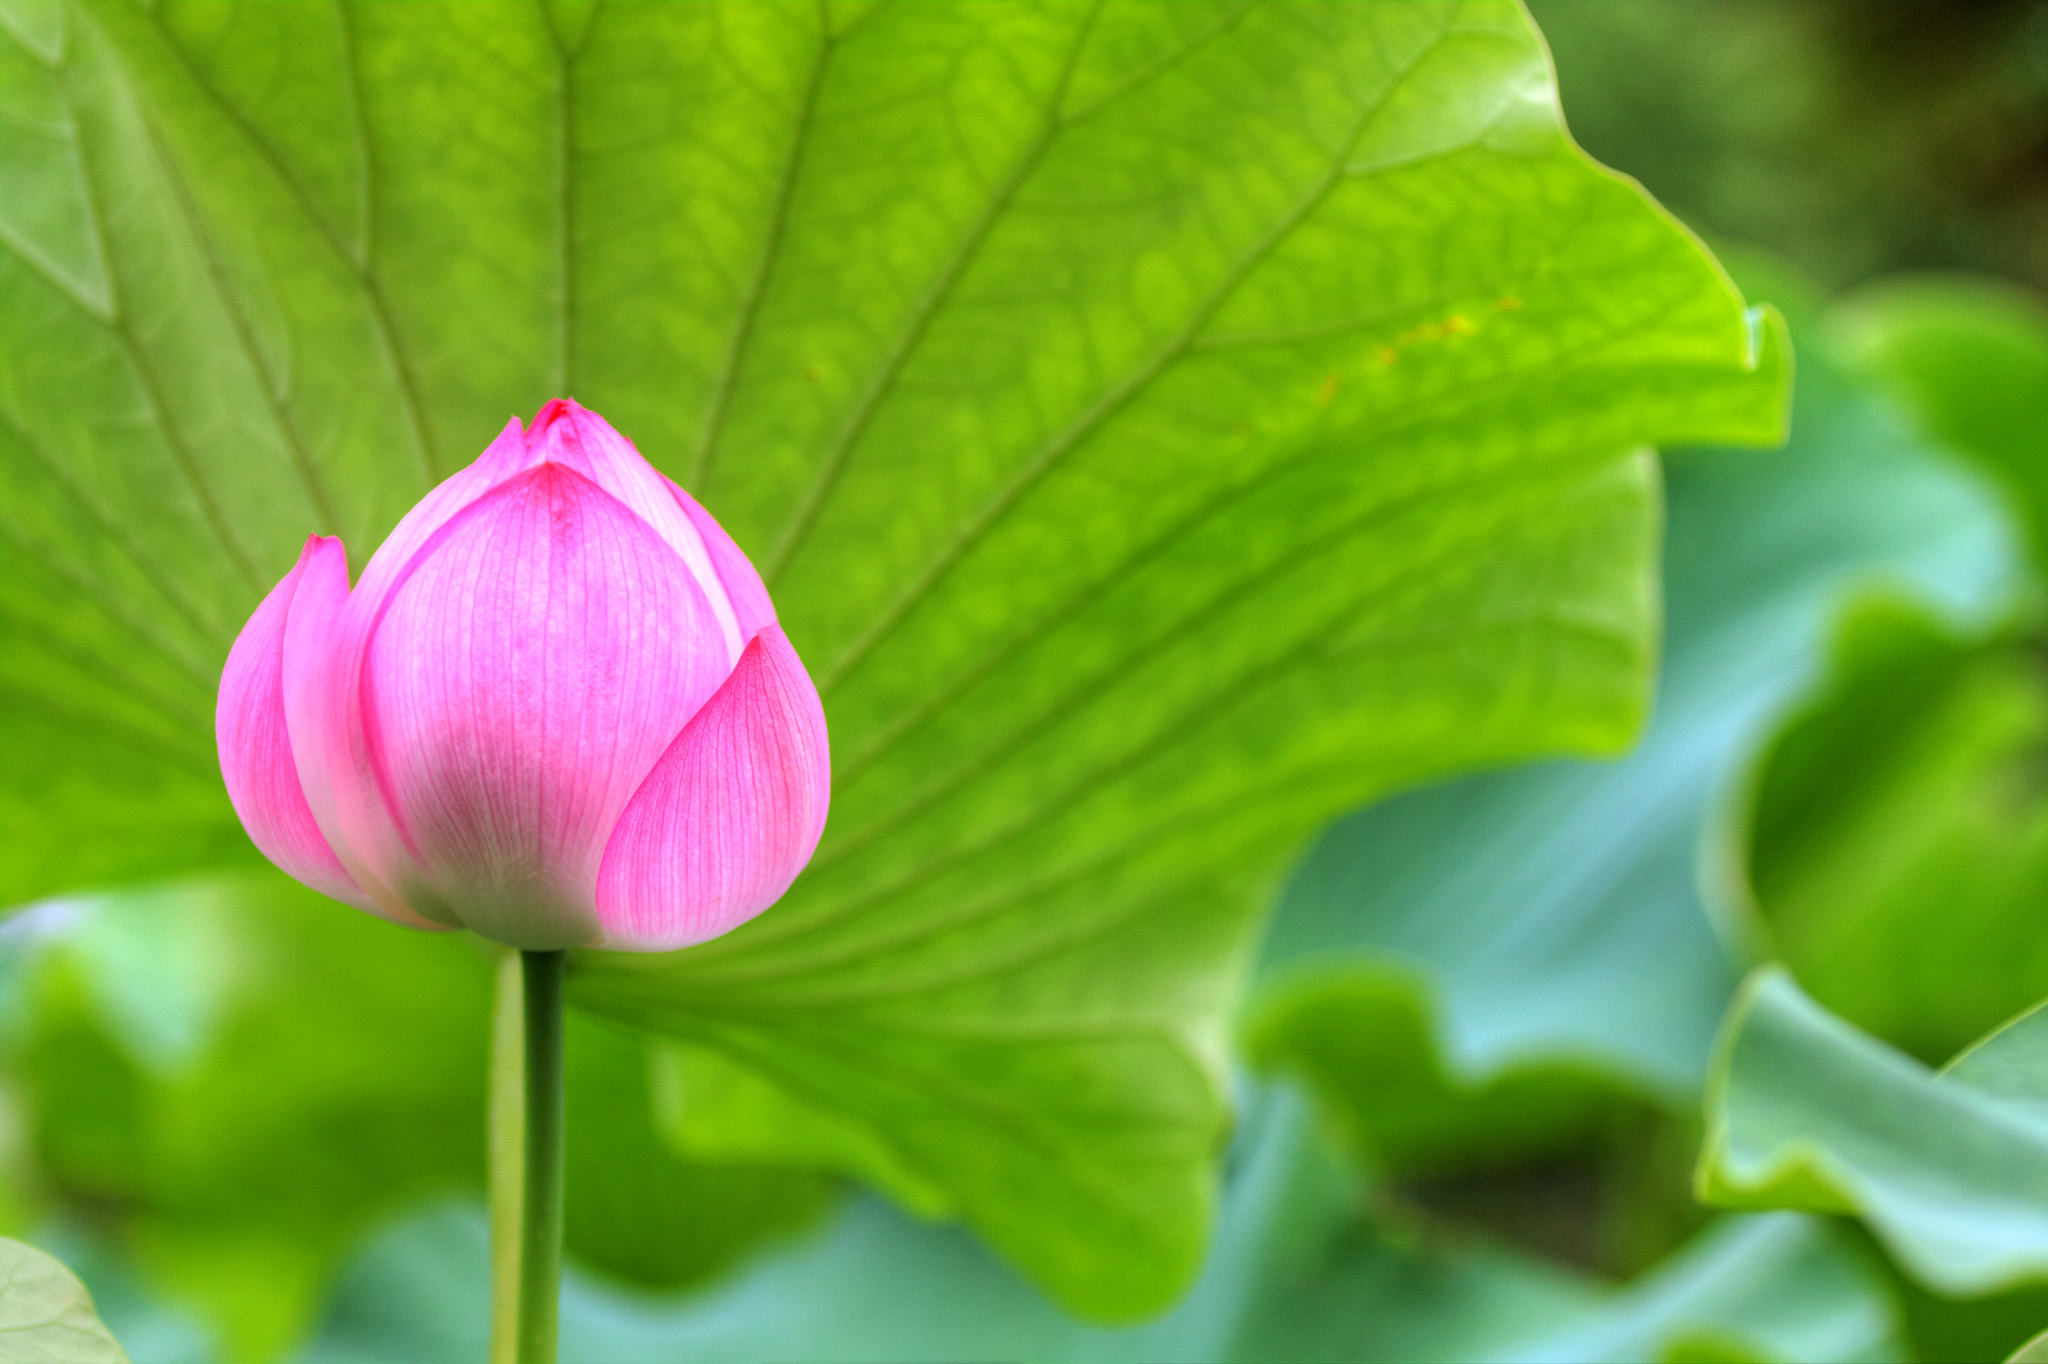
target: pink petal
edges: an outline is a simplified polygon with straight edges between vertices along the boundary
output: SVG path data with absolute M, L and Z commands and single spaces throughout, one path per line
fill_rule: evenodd
M 279 695 L 301 792 L 326 844 L 358 891 L 351 903 L 394 922 L 428 930 L 458 926 L 432 922 L 409 907 L 377 869 L 379 862 L 367 853 L 378 847 L 380 832 L 388 842 L 394 828 L 364 764 L 352 754 L 337 664 L 338 637 L 349 590 L 346 558 L 339 539 L 314 540 L 300 561 L 298 585 L 281 624 Z
M 316 566 L 317 590 L 307 590 L 287 632 L 285 686 L 296 756 L 314 816 L 347 869 L 387 917 L 426 925 L 429 920 L 407 903 L 397 887 L 419 882 L 419 873 L 372 771 L 361 725 L 359 698 L 360 667 L 371 629 L 387 597 L 403 579 L 413 559 L 458 515 L 497 485 L 522 471 L 529 457 L 520 421 L 514 417 L 476 460 L 429 491 L 374 552 L 351 595 L 344 560 Z M 445 928 L 462 925 L 428 899 L 421 906 Z
M 562 462 L 588 478 L 648 523 L 686 563 L 716 614 L 727 651 L 727 668 L 735 662 L 748 635 L 744 633 L 699 526 L 685 513 L 671 493 L 673 485 L 603 418 L 570 400 L 555 399 L 543 406 L 526 432 L 529 462 Z
M 357 696 L 367 762 L 405 846 L 388 852 L 405 902 L 436 918 L 448 917 L 501 942 L 529 949 L 558 948 L 596 940 L 595 889 L 605 842 L 627 802 L 683 726 L 728 675 L 722 625 L 694 574 L 647 521 L 563 461 L 550 461 L 501 483 L 447 524 L 414 557 L 369 628 Z
M 679 734 L 623 812 L 604 854 L 596 902 L 608 949 L 666 951 L 717 937 L 765 909 L 783 894 L 812 854 L 824 827 L 829 798 L 829 751 L 822 708 L 812 683 L 780 628 L 771 625 L 751 641 L 731 676 Z
M 777 621 L 769 595 L 757 571 L 719 523 L 681 487 L 664 479 L 672 495 L 700 536 L 719 580 L 732 604 L 741 637 L 749 640 Z
M 230 799 L 251 839 L 269 860 L 295 879 L 325 895 L 360 908 L 373 909 L 373 904 L 351 877 L 320 830 L 304 794 L 293 758 L 284 702 L 283 661 L 286 621 L 311 563 L 346 560 L 340 540 L 310 536 L 295 567 L 262 601 L 235 641 L 224 669 L 217 703 L 216 728 L 222 772 Z

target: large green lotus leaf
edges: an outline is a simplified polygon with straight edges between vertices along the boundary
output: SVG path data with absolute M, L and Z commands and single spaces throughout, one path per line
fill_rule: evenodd
M 1562 135 L 1542 43 L 1513 4 L 357 4 L 344 7 L 18 0 L 0 10 L 11 142 L 28 187 L 0 205 L 5 534 L 6 837 L 5 901 L 238 854 L 206 733 L 214 672 L 230 634 L 312 529 L 343 533 L 358 563 L 407 505 L 517 413 L 567 391 L 605 412 L 714 510 L 768 575 L 784 622 L 823 690 L 835 749 L 834 816 L 815 866 L 773 915 L 683 958 L 579 958 L 571 988 L 582 1004 L 692 1042 L 904 1167 L 1077 1307 L 1114 1316 L 1158 1307 L 1196 1268 L 1224 1115 L 1221 1022 L 1264 890 L 1293 846 L 1333 813 L 1397 785 L 1545 750 L 1613 750 L 1636 728 L 1651 656 L 1655 473 L 1645 443 L 1774 440 L 1781 424 L 1784 351 L 1695 242 L 1630 184 L 1591 165 Z
M 56 1195 L 44 1218 L 91 1216 L 136 1258 L 140 1284 L 100 1283 L 102 1257 L 80 1261 L 82 1276 L 118 1298 L 151 1293 L 197 1308 L 234 1360 L 269 1360 L 304 1332 L 336 1269 L 375 1223 L 414 1200 L 483 1188 L 484 1072 L 491 964 L 471 941 L 393 933 L 270 873 L 227 876 L 48 904 L 10 924 L 0 958 L 18 983 L 24 1017 L 8 1027 L 0 1080 L 28 1100 L 36 1168 L 15 1182 Z M 568 1251 L 584 1263 L 636 1284 L 669 1288 L 710 1278 L 762 1240 L 816 1218 L 830 1197 L 816 1177 L 790 1171 L 709 1169 L 676 1159 L 653 1127 L 644 1043 L 581 1018 L 570 1027 Z
M 1748 874 L 1761 935 L 1816 1001 L 1843 1018 L 1928 1062 L 1937 1062 L 2048 992 L 2048 942 L 2040 932 L 2042 899 L 2048 895 L 2048 797 L 2040 778 L 2040 756 L 2048 740 L 2048 688 L 2034 640 L 2009 633 L 1973 640 L 1896 601 L 1873 600 L 1844 620 L 1826 688 L 1770 743 L 1748 813 Z
M 1667 457 L 1666 630 L 1656 715 L 1642 743 L 1620 763 L 1560 762 L 1464 779 L 1383 802 L 1336 824 L 1309 853 L 1286 888 L 1263 950 L 1246 1035 L 1257 1057 L 1307 1076 L 1342 1124 L 1396 1164 L 1510 1154 L 1603 1119 L 1623 1092 L 1688 1111 L 1696 1103 L 1715 1032 L 1738 974 L 1722 927 L 1741 921 L 1721 811 L 1778 718 L 1823 669 L 1828 630 L 1845 597 L 1875 582 L 1913 593 L 1950 618 L 1981 625 L 2012 597 L 2020 555 L 1995 496 L 1896 415 L 1886 393 L 1848 374 L 1819 339 L 1825 328 L 1794 281 L 1752 261 L 1743 271 L 1750 288 L 1787 305 L 1802 352 L 1789 444 L 1777 452 L 1688 451 Z
M 1989 1037 L 1939 1075 L 1830 1014 L 1801 992 L 1781 966 L 1766 966 L 1751 975 L 1729 1013 L 1707 1094 L 1708 1133 L 1697 1171 L 1701 1197 L 1728 1206 L 1806 1208 L 1860 1215 L 1900 1263 L 1931 1288 L 1951 1294 L 1983 1293 L 2048 1276 L 2048 1027 L 2038 1012 Z
M 1620 1290 L 1482 1245 L 1451 1240 L 1417 1245 L 1360 1221 L 1360 1190 L 1315 1131 L 1302 1100 L 1283 1092 L 1253 1102 L 1238 1140 L 1216 1240 L 1193 1291 L 1167 1315 L 1138 1329 L 1106 1330 L 1077 1322 L 958 1230 L 917 1223 L 875 1199 L 859 1200 L 832 1229 L 709 1293 L 667 1305 L 625 1298 L 573 1280 L 565 1293 L 563 1359 L 571 1364 L 622 1359 L 896 1361 L 1018 1358 L 1100 1364 L 1135 1359 L 1166 1361 L 1633 1361 L 1649 1359 L 1870 1360 L 1898 1358 L 1895 1313 L 1880 1279 L 1843 1236 L 1819 1221 L 1790 1215 L 1727 1219 L 1652 1274 Z M 483 1349 L 484 1259 L 480 1219 L 452 1209 L 402 1222 L 368 1250 L 338 1294 L 325 1331 L 297 1364 L 469 1358 Z
M 1995 279 L 1938 275 L 1889 279 L 1856 291 L 1837 308 L 1832 322 L 1838 340 L 1860 365 L 1888 380 L 1907 408 L 1944 442 L 1976 459 L 2006 487 L 2026 520 L 2037 566 L 2048 566 L 2048 310 L 2038 295 Z
M 128 1364 L 129 1357 L 95 1314 L 89 1293 L 74 1275 L 54 1258 L 23 1242 L 0 1238 L 0 1364 Z

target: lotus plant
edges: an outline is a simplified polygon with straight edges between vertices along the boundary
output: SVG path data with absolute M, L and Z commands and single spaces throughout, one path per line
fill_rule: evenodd
M 722 935 L 778 900 L 815 849 L 827 813 L 830 762 L 821 703 L 753 567 L 715 520 L 594 412 L 557 399 L 523 428 L 515 418 L 473 464 L 431 490 L 374 553 L 351 591 L 342 541 L 315 534 L 233 643 L 219 691 L 216 732 L 227 793 L 255 845 L 284 872 L 323 894 L 398 924 L 429 931 L 470 930 L 522 952 L 527 1113 L 519 1327 L 522 1359 L 551 1357 L 560 1229 L 560 991 L 564 948 L 667 951 Z

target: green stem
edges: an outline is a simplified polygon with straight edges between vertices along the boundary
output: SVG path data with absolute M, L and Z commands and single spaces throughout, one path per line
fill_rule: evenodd
M 561 951 L 521 952 L 524 1029 L 525 1088 L 524 1195 L 520 1234 L 518 1364 L 555 1364 L 557 1351 L 560 1266 L 563 1229 L 563 1179 L 564 1091 L 562 993 L 565 953 Z
M 519 1364 L 518 1295 L 520 1276 L 520 1231 L 523 1219 L 525 1118 L 522 964 L 517 950 L 503 949 L 498 963 L 489 1060 L 488 1151 L 492 1302 L 489 1364 Z
M 561 999 L 563 954 L 507 951 L 498 962 L 490 1054 L 488 1139 L 492 1299 L 489 1364 L 553 1364 L 556 1356 L 558 1288 L 562 1221 L 563 1081 Z

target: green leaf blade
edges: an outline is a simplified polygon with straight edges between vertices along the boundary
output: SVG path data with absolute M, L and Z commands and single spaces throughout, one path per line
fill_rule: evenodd
M 65 9 L 65 55 L 16 42 L 68 102 L 83 211 L 36 226 L 106 260 L 107 294 L 0 251 L 0 306 L 36 325 L 7 332 L 4 464 L 42 541 L 91 570 L 116 612 L 55 571 L 4 600 L 10 636 L 54 642 L 9 664 L 9 687 L 51 714 L 1 792 L 25 832 L 42 812 L 90 834 L 4 892 L 25 899 L 240 845 L 209 772 L 211 677 L 233 629 L 314 529 L 344 533 L 357 562 L 429 483 L 562 388 L 610 415 L 665 470 L 688 481 L 773 579 L 779 612 L 826 693 L 840 783 L 819 861 L 771 916 L 686 958 L 576 962 L 578 1002 L 715 1053 L 842 1129 L 830 1165 L 917 1170 L 929 1193 L 1089 1312 L 1128 1317 L 1166 1302 L 1198 1262 L 1226 1114 L 1224 1023 L 1266 890 L 1289 853 L 1331 814 L 1404 784 L 1543 751 L 1614 751 L 1640 724 L 1654 647 L 1655 442 L 1775 438 L 1788 357 L 1700 247 L 1631 185 L 1592 166 L 1562 135 L 1541 41 L 1514 5 L 1050 4 L 313 8 L 82 3 Z M 194 771 L 175 838 L 120 803 L 152 751 L 111 722 L 155 678 L 124 616 L 158 628 L 195 661 L 160 726 Z M 84 493 L 67 516 L 48 466 Z
M 2037 1110 L 1956 1082 L 1947 1082 L 1823 1011 L 1799 991 L 1782 968 L 1764 967 L 1751 976 L 1730 1012 L 1708 1095 L 1708 1131 L 1698 1170 L 1698 1192 L 1707 1201 L 1742 1207 L 1799 1207 L 1859 1214 L 1915 1275 L 1936 1290 L 1957 1294 L 1982 1293 L 2048 1275 L 2048 1127 Z M 2014 1036 L 2031 1045 L 2039 1034 L 2031 1030 Z

